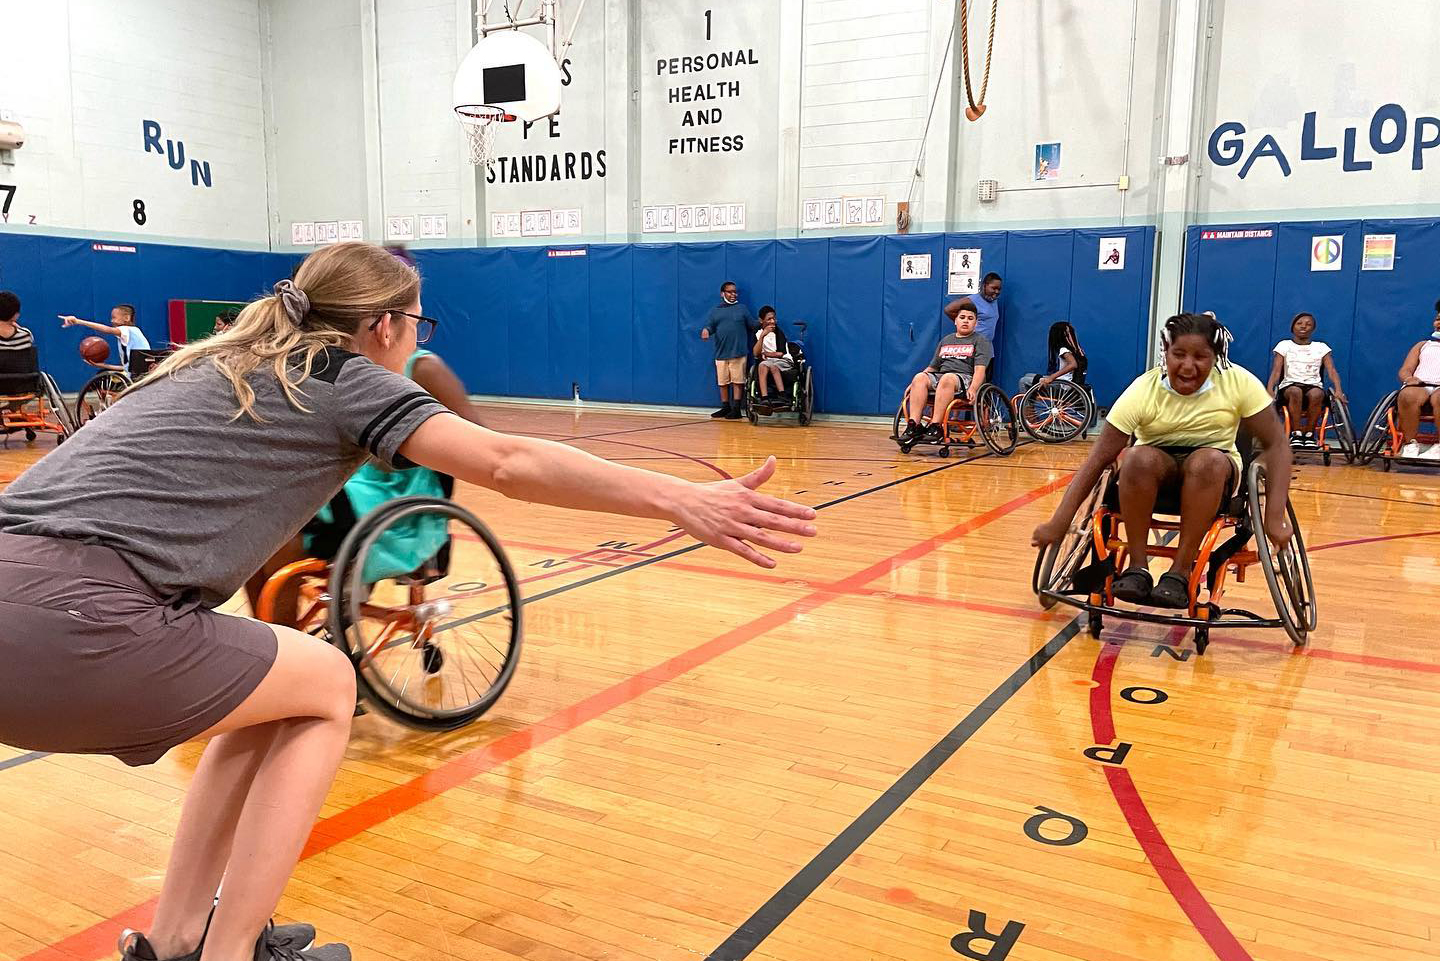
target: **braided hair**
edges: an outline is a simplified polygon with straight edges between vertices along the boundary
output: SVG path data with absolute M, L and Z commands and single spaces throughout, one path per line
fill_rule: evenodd
M 1168 351 L 1177 338 L 1187 335 L 1200 335 L 1216 354 L 1216 364 L 1222 369 L 1227 369 L 1230 365 L 1228 350 L 1233 338 L 1232 333 L 1211 314 L 1182 313 L 1169 317 L 1162 326 L 1161 337 L 1162 350 Z
M 1060 367 L 1059 354 L 1061 347 L 1068 349 L 1074 357 L 1077 365 L 1077 371 L 1082 374 L 1087 370 L 1088 363 L 1085 353 L 1079 344 L 1078 338 L 1072 325 L 1064 320 L 1053 323 L 1049 331 L 1048 344 L 1048 358 L 1047 373 L 1052 373 Z

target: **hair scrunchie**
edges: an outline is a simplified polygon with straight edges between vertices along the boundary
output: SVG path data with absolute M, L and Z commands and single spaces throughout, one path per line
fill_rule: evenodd
M 299 288 L 290 279 L 285 279 L 276 283 L 273 288 L 274 295 L 278 297 L 285 312 L 294 325 L 299 326 L 310 309 L 310 300 L 304 291 Z

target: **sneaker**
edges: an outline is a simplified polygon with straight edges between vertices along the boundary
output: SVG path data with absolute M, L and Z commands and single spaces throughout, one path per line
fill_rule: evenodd
M 351 961 L 351 952 L 348 946 L 338 943 L 332 943 L 304 950 L 282 947 L 268 937 L 271 929 L 267 927 L 267 932 L 261 935 L 255 946 L 254 961 Z
M 1412 441 L 1402 446 L 1396 456 L 1400 458 L 1420 458 L 1423 453 L 1422 449 L 1418 443 Z
M 1289 443 L 1292 448 L 1300 446 L 1302 442 L 1302 435 L 1300 431 L 1296 430 L 1290 432 L 1289 439 Z
M 740 405 L 737 404 L 730 407 L 724 417 L 724 419 L 740 419 L 744 416 Z
M 1303 440 L 1306 447 L 1310 449 L 1318 450 L 1320 445 L 1316 435 L 1314 432 L 1305 432 Z
M 913 443 L 919 431 L 919 425 L 913 420 L 907 420 L 906 424 L 901 430 L 897 439 L 902 443 Z
M 730 405 L 726 404 L 726 405 L 712 413 L 709 417 L 716 419 L 728 417 L 730 410 Z
M 314 926 L 306 923 L 296 923 L 277 925 L 271 920 L 262 937 L 279 950 L 289 952 L 305 951 L 313 945 L 316 933 Z M 121 935 L 118 945 L 123 961 L 160 961 L 153 947 L 142 933 L 127 928 Z M 196 961 L 200 958 L 210 921 L 207 917 L 206 930 L 202 935 L 200 944 L 191 952 L 166 961 Z
M 1440 443 L 1436 443 L 1424 448 L 1419 455 L 1420 458 L 1426 460 L 1440 461 Z
M 936 423 L 932 423 L 927 426 L 925 433 L 926 439 L 937 443 L 943 436 L 943 425 Z

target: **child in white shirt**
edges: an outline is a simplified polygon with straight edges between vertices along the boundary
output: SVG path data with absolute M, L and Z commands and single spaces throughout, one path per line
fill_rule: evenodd
M 1316 326 L 1314 315 L 1302 311 L 1292 319 L 1290 339 L 1280 341 L 1274 348 L 1272 367 L 1267 388 L 1272 395 L 1288 409 L 1291 429 L 1290 442 L 1292 446 L 1318 446 L 1316 436 L 1324 403 L 1323 375 L 1329 378 L 1333 397 L 1343 403 L 1346 399 L 1328 345 L 1312 339 Z

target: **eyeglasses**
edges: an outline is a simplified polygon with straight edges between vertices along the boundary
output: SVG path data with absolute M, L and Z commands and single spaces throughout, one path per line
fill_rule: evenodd
M 398 310 L 393 310 L 386 313 L 401 315 L 408 317 L 416 321 L 416 344 L 422 344 L 429 341 L 438 325 L 439 321 L 433 318 Z M 370 331 L 375 331 L 384 315 L 369 326 Z

